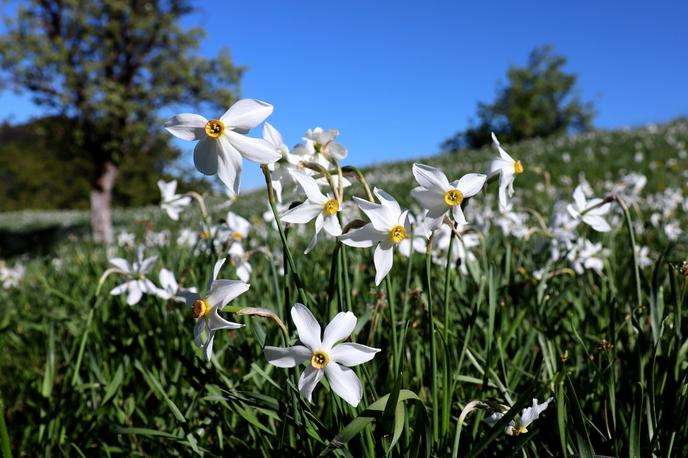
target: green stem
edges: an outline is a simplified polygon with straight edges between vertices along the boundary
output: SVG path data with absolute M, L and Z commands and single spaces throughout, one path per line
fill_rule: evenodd
M 296 266 L 288 245 L 286 236 L 280 216 L 276 206 L 276 200 L 272 186 L 270 172 L 267 166 L 264 164 L 260 166 L 265 178 L 268 194 L 269 204 L 273 213 L 278 229 L 283 247 L 283 252 L 294 278 L 299 294 L 301 300 L 304 305 L 308 305 L 307 296 L 303 288 L 303 284 L 296 268 Z
M 437 356 L 435 336 L 434 311 L 433 307 L 431 286 L 432 240 L 431 237 L 427 244 L 425 268 L 426 291 L 428 303 L 429 323 L 429 329 L 431 348 L 432 376 L 430 384 L 431 385 L 432 405 L 432 417 L 433 441 L 438 442 L 438 433 L 439 417 L 438 413 L 437 364 Z
M 624 214 L 626 227 L 627 227 L 628 234 L 632 248 L 633 264 L 634 268 L 637 303 L 638 308 L 642 307 L 642 296 L 640 276 L 640 272 L 637 257 L 635 236 L 630 212 L 624 201 L 618 196 L 614 196 L 613 198 L 621 208 Z
M 369 201 L 371 202 L 375 202 L 373 195 L 363 173 L 357 168 L 352 166 L 346 166 L 341 169 L 346 172 L 354 173 L 357 177 L 362 186 L 363 186 Z
M 451 271 L 451 266 L 453 246 L 455 238 L 453 230 L 450 233 L 450 240 L 448 249 L 446 265 L 445 269 L 444 288 L 443 303 L 444 301 L 444 328 L 443 332 L 445 342 L 448 342 L 449 316 L 449 307 L 448 303 L 450 286 L 449 286 Z M 454 223 L 451 224 L 456 227 Z
M 396 326 L 397 328 L 395 305 L 391 283 L 389 276 L 388 274 L 385 278 L 385 282 L 387 297 L 388 304 L 390 311 L 390 318 L 392 331 L 393 359 L 392 371 L 396 376 L 398 365 L 397 355 L 398 351 L 397 332 Z
M 351 292 L 350 280 L 349 273 L 349 266 L 347 260 L 347 248 L 345 244 L 341 246 L 343 266 L 343 270 L 342 274 L 344 278 L 344 282 L 345 300 L 347 311 L 352 311 Z
M 443 298 L 444 314 L 443 332 L 444 350 L 443 379 L 443 393 L 442 432 L 443 439 L 449 430 L 450 410 L 450 398 L 449 375 L 451 370 L 449 362 L 450 360 L 447 354 L 449 347 L 448 343 L 449 341 L 449 300 L 450 282 L 452 262 L 452 252 L 456 237 L 454 233 L 456 229 L 456 225 L 452 223 L 452 230 L 450 233 L 450 239 L 445 270 Z

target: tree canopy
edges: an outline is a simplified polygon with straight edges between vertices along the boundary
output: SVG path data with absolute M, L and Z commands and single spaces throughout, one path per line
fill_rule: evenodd
M 0 196 L 0 212 L 25 209 L 55 209 L 88 208 L 90 183 L 94 173 L 94 164 L 81 154 L 78 146 L 73 144 L 74 120 L 60 115 L 34 119 L 20 124 L 0 123 Z M 120 182 L 127 185 L 114 188 L 113 204 L 117 206 L 141 206 L 158 202 L 160 197 L 156 182 L 161 177 L 178 179 L 180 189 L 210 189 L 210 185 L 196 174 L 190 175 L 169 169 L 168 165 L 178 157 L 179 151 L 168 143 L 166 138 L 161 136 L 154 154 L 123 156 L 119 168 Z
M 595 111 L 592 102 L 582 102 L 576 89 L 577 75 L 563 71 L 567 60 L 563 56 L 555 54 L 550 46 L 543 46 L 532 51 L 525 67 L 512 66 L 507 73 L 507 82 L 498 88 L 496 99 L 491 103 L 479 103 L 477 110 L 477 122 L 473 122 L 466 130 L 457 133 L 442 144 L 444 150 L 453 150 L 467 148 L 478 148 L 490 142 L 490 132 L 496 133 L 500 140 L 511 143 L 525 139 L 537 137 L 545 137 L 555 134 L 586 131 L 591 128 Z
M 161 109 L 175 105 L 198 105 L 207 101 L 214 109 L 225 108 L 234 101 L 243 69 L 234 65 L 226 50 L 213 59 L 199 55 L 200 40 L 204 37 L 203 29 L 182 27 L 180 21 L 195 11 L 194 2 L 182 0 L 32 0 L 18 5 L 15 17 L 9 19 L 6 32 L 0 36 L 0 66 L 5 84 L 12 89 L 30 94 L 31 98 L 48 113 L 66 118 L 71 131 L 64 131 L 72 156 L 84 162 L 83 171 L 88 173 L 94 239 L 111 241 L 110 205 L 116 176 L 125 181 L 128 175 L 119 166 L 128 161 L 138 164 L 131 174 L 152 175 L 159 173 L 160 165 L 169 157 L 168 138 L 163 134 L 158 114 Z

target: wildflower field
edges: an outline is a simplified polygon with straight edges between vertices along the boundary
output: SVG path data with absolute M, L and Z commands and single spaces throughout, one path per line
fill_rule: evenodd
M 0 233 L 23 240 L 28 254 L 6 253 L 0 269 L 0 443 L 5 456 L 218 456 L 600 456 L 657 457 L 688 456 L 688 384 L 687 242 L 688 122 L 683 120 L 635 129 L 500 145 L 496 137 L 492 147 L 358 169 L 347 165 L 346 137 L 356 133 L 314 128 L 291 150 L 273 126 L 261 123 L 273 109 L 266 103 L 244 99 L 217 121 L 187 114 L 174 117 L 165 125 L 170 133 L 190 141 L 199 171 L 218 178 L 230 195 L 177 194 L 174 183 L 160 182 L 161 207 L 116 212 L 115 244 L 107 248 L 91 243 L 79 224 L 88 216 L 77 212 L 0 215 Z M 267 184 L 262 189 L 238 194 L 242 158 L 262 163 Z M 30 237 L 48 225 L 58 225 L 50 244 L 39 244 Z

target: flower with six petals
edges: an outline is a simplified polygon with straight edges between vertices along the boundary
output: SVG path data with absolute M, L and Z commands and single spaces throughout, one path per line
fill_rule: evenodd
M 242 157 L 260 164 L 268 164 L 280 159 L 281 155 L 272 145 L 263 139 L 253 138 L 243 135 L 266 119 L 273 111 L 272 105 L 253 99 L 241 99 L 229 108 L 219 119 L 209 120 L 198 114 L 185 113 L 174 116 L 165 123 L 165 129 L 180 139 L 198 142 L 194 150 L 194 164 L 201 173 L 211 176 L 216 174 L 227 187 L 232 195 L 238 194 L 240 185 L 240 176 L 242 168 Z
M 348 338 L 356 326 L 357 318 L 352 312 L 341 312 L 336 315 L 321 334 L 321 327 L 308 308 L 298 303 L 291 308 L 292 319 L 296 327 L 301 344 L 286 348 L 267 346 L 263 349 L 269 363 L 277 367 L 290 368 L 309 360 L 309 365 L 302 373 L 298 383 L 299 391 L 311 403 L 314 389 L 324 375 L 334 392 L 352 406 L 356 407 L 362 398 L 362 386 L 359 378 L 350 367 L 358 365 L 371 360 L 381 350 L 352 342 L 337 343 Z
M 376 246 L 374 254 L 374 261 L 376 272 L 375 282 L 378 286 L 392 268 L 393 262 L 393 248 L 397 246 L 411 234 L 411 225 L 407 217 L 408 210 L 402 211 L 396 200 L 392 196 L 375 187 L 374 194 L 382 204 L 377 204 L 355 197 L 353 198 L 361 209 L 369 218 L 371 222 L 360 228 L 352 230 L 340 236 L 341 242 L 347 245 L 362 248 Z

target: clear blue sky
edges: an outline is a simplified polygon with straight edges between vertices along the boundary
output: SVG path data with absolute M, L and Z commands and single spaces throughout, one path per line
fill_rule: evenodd
M 597 127 L 610 128 L 665 120 L 688 114 L 687 1 L 510 1 L 490 2 L 424 1 L 281 1 L 202 1 L 204 11 L 186 22 L 205 27 L 209 33 L 202 43 L 202 53 L 210 55 L 227 46 L 236 63 L 248 66 L 242 85 L 242 95 L 268 101 L 276 107 L 269 121 L 282 131 L 289 146 L 298 142 L 309 126 L 338 127 L 342 133 L 340 140 L 350 149 L 349 163 L 359 165 L 436 153 L 439 142 L 466 125 L 478 102 L 491 100 L 509 65 L 524 64 L 531 48 L 548 43 L 568 59 L 567 69 L 578 74 L 581 96 L 596 103 L 599 113 L 595 121 Z M 0 118 L 19 120 L 41 113 L 24 98 L 5 93 L 0 96 Z M 246 167 L 242 188 L 246 189 L 261 183 L 257 167 Z M 193 144 L 180 142 L 189 160 Z

